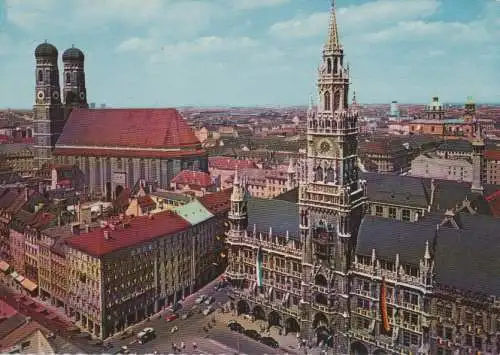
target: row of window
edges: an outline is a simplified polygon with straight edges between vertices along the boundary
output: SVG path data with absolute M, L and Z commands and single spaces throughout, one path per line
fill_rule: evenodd
M 401 212 L 401 220 L 406 221 L 411 221 L 411 210 L 407 209 L 402 209 Z M 396 219 L 397 217 L 397 208 L 395 207 L 389 207 L 388 210 L 388 217 Z M 375 215 L 380 217 L 384 217 L 384 206 L 375 206 Z

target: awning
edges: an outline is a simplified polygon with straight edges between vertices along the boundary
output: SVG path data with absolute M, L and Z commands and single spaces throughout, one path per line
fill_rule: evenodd
M 16 271 L 12 271 L 14 272 L 10 273 L 10 276 L 14 279 L 16 279 L 19 275 Z
M 28 279 L 24 279 L 21 283 L 22 286 L 26 289 L 31 292 L 33 291 L 37 288 L 37 284 Z
M 16 281 L 20 283 L 24 280 L 25 280 L 25 277 L 21 275 L 18 275 L 15 279 Z
M 5 272 L 9 269 L 10 265 L 6 262 L 2 260 L 0 260 L 0 271 Z

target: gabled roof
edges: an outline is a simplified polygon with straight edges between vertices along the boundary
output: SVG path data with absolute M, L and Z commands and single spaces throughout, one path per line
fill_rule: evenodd
M 170 108 L 160 109 L 74 109 L 71 113 L 57 142 L 57 147 L 68 146 L 134 148 L 153 148 L 160 149 L 199 146 L 199 141 L 192 130 L 176 109 Z
M 472 152 L 472 145 L 470 141 L 463 139 L 457 139 L 455 140 L 448 140 L 444 141 L 441 145 L 438 146 L 437 150 L 440 151 L 460 152 L 467 153 Z
M 181 206 L 175 208 L 174 211 L 192 225 L 196 225 L 209 219 L 215 216 L 201 203 L 195 199 Z
M 237 169 L 250 168 L 258 168 L 254 161 L 249 160 L 245 160 L 237 159 L 226 157 L 209 157 L 209 167 L 221 170 L 231 170 L 233 171 Z

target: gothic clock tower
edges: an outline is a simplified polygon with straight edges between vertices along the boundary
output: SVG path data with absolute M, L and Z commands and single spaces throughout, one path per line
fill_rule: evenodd
M 327 322 L 334 335 L 334 345 L 337 353 L 348 353 L 347 331 L 349 326 L 348 285 L 347 273 L 353 256 L 359 226 L 364 210 L 366 199 L 366 183 L 359 178 L 357 162 L 358 136 L 358 113 L 348 107 L 349 95 L 349 68 L 344 61 L 344 51 L 339 39 L 334 3 L 332 0 L 328 38 L 324 46 L 317 82 L 319 101 L 315 111 L 310 103 L 307 118 L 307 158 L 302 163 L 301 182 L 299 190 L 300 220 L 300 228 L 303 245 L 303 262 L 302 319 L 309 319 L 310 325 L 303 324 L 302 328 L 314 329 Z

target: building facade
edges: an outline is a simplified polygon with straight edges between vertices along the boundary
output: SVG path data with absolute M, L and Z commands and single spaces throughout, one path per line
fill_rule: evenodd
M 67 278 L 61 278 L 51 272 L 51 298 L 60 305 L 64 305 L 68 313 L 81 328 L 102 339 L 111 336 L 157 312 L 167 305 L 172 305 L 197 290 L 219 274 L 223 241 L 220 228 L 222 222 L 216 212 L 212 212 L 200 202 L 195 199 L 173 209 L 145 216 L 128 217 L 124 215 L 102 222 L 100 226 L 90 226 L 79 230 L 78 234 L 65 238 L 65 246 L 59 267 L 66 270 Z M 51 267 L 54 268 L 57 260 L 53 255 Z M 61 232 L 48 230 L 53 235 L 57 235 Z M 61 282 L 67 284 L 66 293 Z
M 436 179 L 445 180 L 463 181 L 470 182 L 472 181 L 472 163 L 470 158 L 442 158 L 436 155 L 430 154 L 422 154 L 415 158 L 411 163 L 410 175 L 420 177 L 432 178 Z

